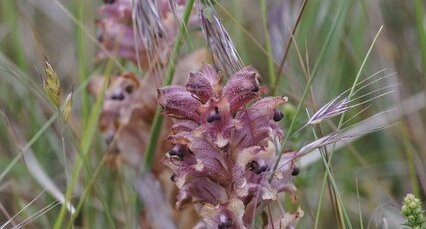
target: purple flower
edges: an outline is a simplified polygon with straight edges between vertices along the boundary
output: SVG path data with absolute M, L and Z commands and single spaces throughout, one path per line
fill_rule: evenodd
M 242 228 L 249 227 L 253 219 L 253 211 L 263 201 L 275 200 L 279 192 L 295 193 L 296 189 L 290 180 L 295 167 L 294 160 L 296 153 L 285 153 L 270 183 L 271 169 L 276 161 L 277 150 L 274 142 L 283 138 L 284 134 L 278 122 L 284 117 L 277 106 L 286 102 L 286 97 L 272 97 L 260 98 L 261 94 L 258 72 L 252 67 L 246 67 L 231 76 L 227 83 L 223 85 L 224 78 L 211 66 L 205 64 L 200 71 L 190 73 L 185 86 L 171 86 L 158 89 L 158 101 L 162 109 L 162 114 L 177 119 L 172 129 L 173 133 L 168 139 L 173 147 L 162 160 L 173 172 L 172 181 L 176 182 L 179 192 L 176 205 L 180 207 L 184 202 L 192 201 L 201 202 L 201 207 L 199 213 L 203 221 L 200 228 Z

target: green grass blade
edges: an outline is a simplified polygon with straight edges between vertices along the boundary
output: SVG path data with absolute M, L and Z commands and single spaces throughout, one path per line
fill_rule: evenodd
M 75 212 L 70 221 L 68 224 L 67 228 L 71 228 L 73 224 L 73 222 L 77 219 L 78 215 L 82 208 L 85 203 L 86 198 L 93 187 L 95 183 L 95 182 L 99 175 L 103 166 L 104 166 L 106 161 L 106 157 L 103 157 L 99 164 L 95 170 L 84 190 L 82 195 L 80 198 L 75 210 Z
M 104 98 L 108 80 L 110 76 L 112 59 L 111 58 L 109 63 L 108 63 L 105 76 L 106 78 L 103 83 L 101 90 L 98 95 L 94 106 L 91 111 L 87 124 L 83 131 L 80 146 L 80 153 L 76 158 L 73 167 L 70 182 L 69 182 L 65 196 L 65 203 L 69 202 L 72 196 L 73 191 L 83 165 L 83 160 L 85 160 L 88 154 L 96 132 L 97 131 L 98 119 L 101 113 Z M 65 215 L 65 205 L 63 205 L 58 216 L 53 229 L 58 229 L 62 227 L 62 225 Z
M 28 150 L 53 123 L 58 117 L 60 113 L 56 112 L 51 117 L 34 135 L 22 149 L 14 158 L 3 171 L 0 175 L 0 183 L 13 167 L 19 160 L 23 155 L 24 153 L 28 151 Z
M 358 179 L 356 179 L 356 190 L 357 196 L 358 206 L 359 222 L 360 227 L 358 228 L 362 229 L 364 228 L 363 221 L 361 206 L 361 203 L 359 194 L 359 190 Z
M 374 46 L 383 28 L 383 26 L 381 26 L 375 36 L 367 52 L 359 69 L 356 76 L 351 88 L 351 89 L 347 98 L 350 100 L 360 79 L 361 74 L 365 67 L 368 57 L 369 57 Z M 345 115 L 345 113 L 343 113 L 340 119 L 337 130 L 338 129 L 340 129 L 343 123 Z
M 85 81 L 88 77 L 86 52 L 85 41 L 85 34 L 84 27 L 80 26 L 76 25 L 76 32 L 78 64 L 78 70 L 80 83 Z M 85 126 L 88 119 L 90 107 L 89 100 L 89 95 L 87 90 L 83 90 L 81 94 L 81 99 L 82 121 L 82 126 Z M 81 0 L 76 0 L 76 19 L 84 26 L 84 11 L 85 7 L 84 3 L 87 1 Z
M 267 0 L 262 0 L 260 1 L 261 7 L 261 12 L 262 20 L 264 35 L 265 42 L 267 53 L 269 82 L 271 86 L 275 83 L 276 79 L 274 66 L 274 62 L 272 52 L 269 29 L 268 21 L 268 17 Z
M 2 8 L 3 8 L 2 12 L 5 18 L 12 30 L 12 37 L 11 42 L 13 43 L 14 53 L 16 56 L 15 60 L 20 69 L 25 71 L 27 68 L 27 63 L 25 58 L 25 54 L 21 40 L 22 36 L 20 31 L 20 27 L 18 22 L 16 5 L 14 4 L 18 1 L 12 0 L 3 0 Z
M 341 207 L 338 208 L 341 209 L 343 213 L 343 215 L 347 223 L 349 228 L 351 229 L 353 228 L 350 221 L 349 217 L 345 208 L 340 194 L 338 191 L 337 185 L 335 181 L 334 177 L 331 173 L 329 165 L 325 157 L 322 157 L 324 165 L 326 169 L 326 173 L 328 177 L 329 177 L 334 190 L 335 190 L 336 195 L 338 202 L 338 204 L 341 204 Z
M 321 207 L 323 198 L 325 191 L 327 180 L 327 176 L 324 174 L 322 181 L 321 189 L 319 199 L 317 205 L 317 207 L 315 219 L 314 229 L 317 229 L 319 224 L 320 215 L 321 211 Z
M 426 38 L 424 21 L 425 19 L 424 9 L 424 5 L 422 0 L 415 0 L 415 8 L 416 20 L 417 30 L 420 47 L 421 58 L 422 62 L 423 72 L 424 77 L 426 77 Z

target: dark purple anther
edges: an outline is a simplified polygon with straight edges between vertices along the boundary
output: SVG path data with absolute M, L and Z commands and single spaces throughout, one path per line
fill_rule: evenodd
M 183 149 L 181 145 L 176 145 L 169 151 L 169 155 L 172 156 L 176 156 L 180 158 L 183 158 L 184 154 L 184 153 Z
M 259 90 L 259 86 L 257 86 L 253 87 L 254 88 L 250 91 L 253 92 L 258 92 Z
M 174 182 L 175 182 L 176 176 L 176 174 L 174 173 L 170 176 L 170 180 Z
M 293 176 L 297 176 L 300 172 L 300 170 L 296 165 L 293 170 L 291 175 Z
M 207 117 L 207 122 L 210 123 L 214 121 L 218 121 L 221 120 L 221 115 L 220 117 L 219 112 L 218 107 L 213 108 L 216 109 L 210 113 Z
M 112 100 L 121 100 L 119 101 L 124 100 L 125 97 L 124 97 L 123 93 L 116 93 L 118 94 L 113 94 L 111 97 Z
M 280 110 L 276 109 L 275 108 L 274 113 L 273 119 L 275 122 L 279 122 L 284 116 L 282 112 Z

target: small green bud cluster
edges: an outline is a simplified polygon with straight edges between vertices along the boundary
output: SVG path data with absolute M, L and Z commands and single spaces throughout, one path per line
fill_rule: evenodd
M 407 194 L 403 201 L 403 204 L 401 208 L 401 212 L 406 218 L 406 222 L 403 224 L 411 228 L 416 229 L 421 229 L 424 223 L 425 223 L 425 219 L 423 214 L 424 210 L 422 209 L 422 205 L 421 201 L 412 194 Z

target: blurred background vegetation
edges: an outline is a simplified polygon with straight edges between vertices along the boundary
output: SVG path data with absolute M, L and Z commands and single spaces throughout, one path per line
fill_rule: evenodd
M 384 221 L 392 228 L 398 228 L 403 220 L 399 212 L 400 203 L 405 193 L 414 193 L 424 200 L 426 196 L 426 100 L 426 47 L 424 2 L 419 0 L 366 0 L 352 1 L 310 0 L 266 0 L 266 16 L 270 41 L 270 51 L 266 44 L 261 2 L 257 0 L 221 0 L 215 5 L 239 52 L 244 63 L 255 66 L 263 77 L 263 84 L 270 84 L 268 58 L 275 62 L 274 71 L 278 70 L 296 23 L 295 41 L 291 43 L 276 92 L 290 96 L 290 105 L 286 106 L 287 121 L 291 118 L 292 106 L 296 106 L 306 85 L 304 66 L 312 71 L 317 62 L 316 77 L 305 105 L 311 111 L 351 87 L 369 48 L 382 24 L 383 28 L 361 73 L 362 80 L 380 71 L 379 75 L 388 77 L 368 87 L 369 92 L 385 86 L 397 84 L 392 93 L 371 102 L 371 107 L 360 115 L 356 115 L 361 109 L 354 109 L 347 117 L 356 116 L 352 122 L 360 121 L 382 111 L 389 111 L 378 116 L 384 121 L 393 114 L 389 128 L 365 136 L 336 151 L 332 163 L 335 181 L 354 228 L 382 228 Z M 48 184 L 55 184 L 53 190 L 64 193 L 71 166 L 86 131 L 81 126 L 96 128 L 96 123 L 87 125 L 89 114 L 95 102 L 88 94 L 85 88 L 91 77 L 106 71 L 106 63 L 95 63 L 94 58 L 99 45 L 96 41 L 96 11 L 102 0 L 1 0 L 0 8 L 0 225 L 19 212 L 13 222 L 17 224 L 32 217 L 47 206 L 52 206 L 52 210 L 44 211 L 28 224 L 28 228 L 51 228 L 59 212 L 55 197 Z M 94 172 L 98 176 L 84 204 L 83 211 L 76 225 L 84 225 L 88 228 L 130 228 L 135 219 L 136 195 L 130 182 L 135 174 L 129 171 L 117 171 L 100 165 L 106 145 L 96 132 L 88 160 L 84 162 L 81 180 L 76 187 L 76 197 L 71 200 L 76 206 L 79 196 L 90 183 Z M 317 210 L 325 168 L 321 160 L 316 160 L 307 166 L 302 166 L 300 174 L 296 179 L 300 204 L 306 215 L 300 221 L 299 228 L 313 228 L 317 217 L 319 223 L 318 228 L 338 228 L 329 194 L 325 193 L 318 217 Z M 57 119 L 58 113 L 43 93 L 41 76 L 45 57 L 49 59 L 60 77 L 63 96 L 73 89 L 75 102 L 70 126 Z M 291 141 L 293 147 L 300 147 L 312 133 L 303 133 Z M 328 44 L 321 55 L 330 30 L 334 30 Z M 307 118 L 303 111 L 298 120 L 300 125 Z M 125 63 L 126 68 L 135 70 L 135 66 Z M 201 42 L 193 41 L 195 46 L 206 46 Z M 326 124 L 322 127 L 327 130 L 333 129 Z M 189 41 L 182 51 L 189 50 Z M 63 160 L 64 151 L 69 161 Z M 288 121 L 282 125 L 288 128 Z M 112 72 L 120 72 L 117 67 Z

